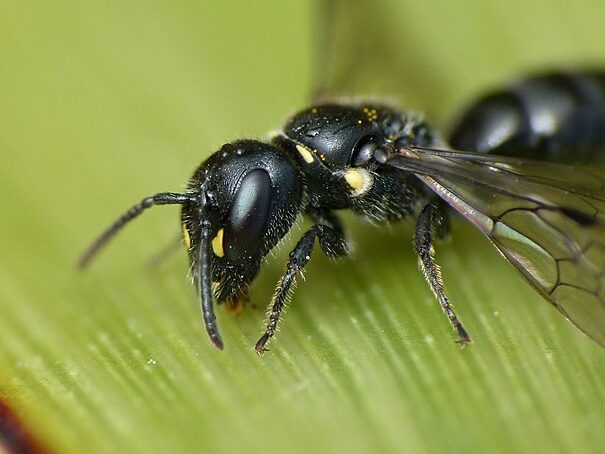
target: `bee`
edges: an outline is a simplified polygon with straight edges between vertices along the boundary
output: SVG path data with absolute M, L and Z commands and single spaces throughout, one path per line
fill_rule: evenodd
M 434 259 L 434 242 L 448 235 L 451 215 L 455 211 L 476 227 L 550 304 L 600 345 L 605 347 L 605 173 L 596 167 L 571 163 L 597 161 L 605 147 L 605 72 L 569 72 L 557 72 L 530 77 L 479 99 L 463 114 L 446 141 L 425 117 L 376 102 L 318 101 L 290 117 L 281 130 L 266 141 L 245 139 L 225 144 L 197 168 L 183 193 L 164 192 L 147 197 L 124 213 L 83 253 L 78 264 L 85 268 L 97 254 L 124 226 L 153 205 L 181 204 L 181 222 L 193 279 L 199 298 L 206 330 L 213 345 L 221 350 L 224 344 L 215 319 L 214 301 L 238 308 L 258 273 L 265 257 L 284 238 L 301 215 L 314 222 L 294 246 L 270 304 L 266 329 L 254 347 L 262 355 L 275 332 L 284 307 L 317 242 L 325 255 L 336 258 L 348 255 L 350 250 L 337 211 L 349 210 L 376 223 L 389 223 L 416 218 L 414 248 L 427 283 L 456 333 L 458 344 L 465 346 L 472 340 L 446 296 L 439 266 Z

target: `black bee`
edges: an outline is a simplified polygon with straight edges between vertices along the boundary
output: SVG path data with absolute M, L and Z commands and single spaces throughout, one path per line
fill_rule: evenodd
M 593 72 L 551 74 L 529 78 L 477 101 L 461 118 L 446 142 L 422 116 L 373 102 L 318 102 L 291 117 L 283 129 L 268 141 L 240 140 L 222 146 L 195 170 L 185 193 L 160 193 L 142 200 L 125 213 L 90 246 L 79 261 L 83 268 L 122 227 L 152 205 L 182 204 L 181 223 L 195 285 L 199 293 L 205 327 L 214 346 L 224 347 L 215 319 L 213 300 L 239 308 L 266 255 L 284 238 L 300 215 L 314 222 L 295 245 L 275 292 L 266 329 L 254 348 L 261 354 L 274 334 L 282 311 L 297 278 L 309 261 L 316 239 L 322 251 L 330 257 L 344 257 L 350 252 L 336 210 L 348 209 L 376 223 L 396 222 L 411 217 L 417 218 L 414 244 L 424 276 L 457 334 L 457 342 L 465 346 L 471 339 L 446 297 L 439 267 L 433 259 L 433 241 L 448 234 L 451 209 L 475 225 L 542 296 L 591 338 L 605 347 L 605 172 L 601 169 L 569 163 L 602 161 L 605 144 L 605 74 Z
M 316 239 L 324 253 L 332 257 L 347 256 L 348 248 L 336 210 L 348 209 L 375 222 L 395 222 L 413 215 L 417 217 L 415 248 L 425 278 L 457 333 L 459 344 L 466 345 L 471 339 L 445 296 L 439 268 L 433 259 L 433 239 L 448 234 L 450 206 L 475 225 L 547 300 L 598 343 L 605 346 L 605 176 L 595 169 L 509 156 L 515 152 L 537 158 L 564 161 L 605 144 L 605 78 L 599 74 L 556 74 L 524 80 L 513 89 L 496 93 L 477 102 L 462 119 L 451 138 L 456 147 L 473 151 L 449 151 L 432 128 L 422 117 L 376 104 L 320 104 L 301 111 L 288 121 L 283 131 L 268 142 L 242 140 L 224 145 L 195 171 L 184 194 L 160 193 L 144 199 L 125 213 L 84 254 L 79 264 L 85 267 L 99 249 L 129 221 L 153 205 L 182 204 L 182 225 L 195 284 L 199 292 L 206 330 L 216 348 L 224 345 L 216 324 L 213 302 L 238 301 L 257 274 L 264 258 L 288 232 L 300 214 L 315 222 L 294 248 L 276 290 L 266 330 L 255 346 L 260 354 L 275 331 L 283 307 L 297 277 L 308 262 Z M 495 149 L 508 156 L 490 154 Z M 598 99 L 588 93 L 601 93 Z

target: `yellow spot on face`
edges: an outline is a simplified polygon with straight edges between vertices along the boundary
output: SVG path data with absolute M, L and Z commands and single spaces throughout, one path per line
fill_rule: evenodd
M 301 155 L 305 161 L 305 162 L 309 163 L 309 164 L 313 162 L 313 156 L 311 152 L 306 148 L 303 146 L 297 143 L 296 148 L 297 150 Z
M 357 120 L 357 124 L 362 124 L 362 120 Z
M 311 113 L 315 114 L 316 112 L 317 114 L 317 108 L 312 108 L 311 111 Z
M 191 247 L 191 239 L 189 233 L 187 229 L 186 224 L 182 224 L 182 230 L 183 236 L 187 249 L 190 249 Z
M 222 227 L 217 233 L 217 235 L 213 238 L 212 243 L 212 248 L 216 256 L 221 257 L 225 256 L 224 255 L 223 242 L 224 230 Z

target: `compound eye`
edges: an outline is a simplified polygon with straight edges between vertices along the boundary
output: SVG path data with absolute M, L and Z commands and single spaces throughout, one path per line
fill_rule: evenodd
M 254 253 L 262 244 L 270 217 L 273 191 L 270 177 L 264 169 L 256 169 L 248 173 L 244 178 L 234 197 L 224 232 L 224 246 L 227 257 L 234 261 Z
M 386 152 L 374 142 L 374 138 L 370 136 L 361 139 L 355 148 L 352 158 L 352 165 L 355 167 L 363 166 L 374 160 L 380 163 L 384 163 L 386 159 Z

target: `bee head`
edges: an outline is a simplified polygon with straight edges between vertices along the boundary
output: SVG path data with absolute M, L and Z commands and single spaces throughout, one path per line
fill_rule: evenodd
M 183 205 L 182 216 L 183 230 L 194 278 L 201 272 L 203 261 L 207 261 L 215 298 L 222 303 L 246 288 L 256 275 L 265 256 L 287 233 L 299 212 L 303 193 L 303 184 L 298 170 L 292 158 L 277 147 L 256 140 L 245 140 L 226 144 L 197 169 L 190 181 L 187 192 L 197 203 Z

